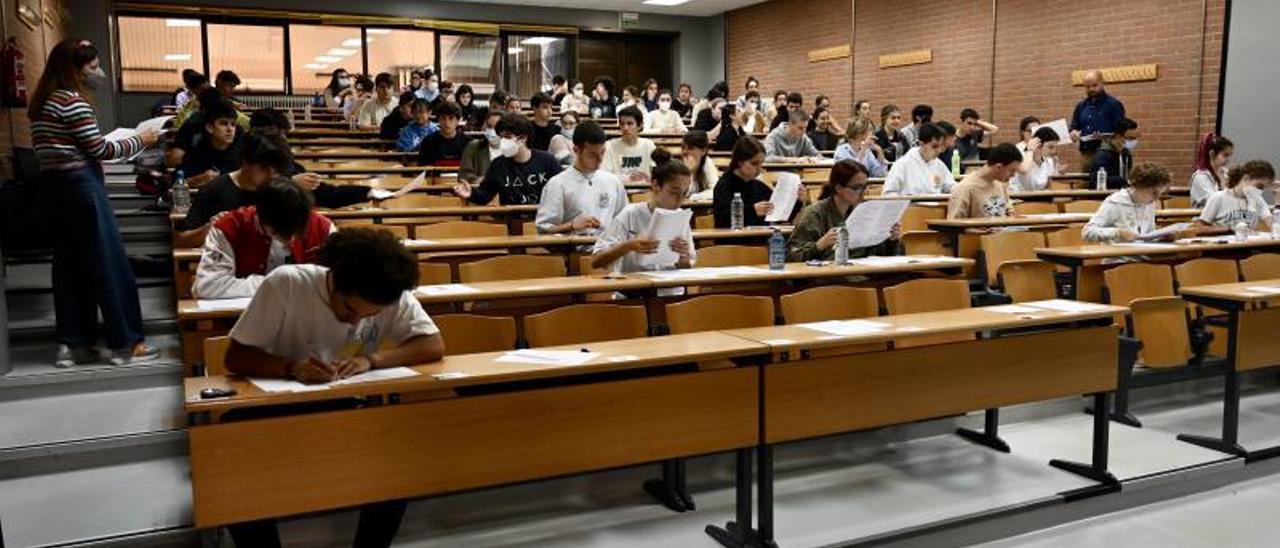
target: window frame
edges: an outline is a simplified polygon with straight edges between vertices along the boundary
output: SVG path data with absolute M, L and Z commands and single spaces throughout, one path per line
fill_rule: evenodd
M 499 87 L 510 93 L 510 83 L 512 79 L 508 73 L 507 52 L 510 47 L 515 47 L 510 43 L 511 36 L 528 36 L 533 35 L 564 39 L 567 41 L 566 50 L 569 57 L 569 67 L 568 74 L 561 75 L 568 81 L 577 80 L 578 66 L 578 33 L 539 32 L 524 30 L 501 30 L 500 35 L 499 55 L 500 59 L 500 78 L 502 82 Z

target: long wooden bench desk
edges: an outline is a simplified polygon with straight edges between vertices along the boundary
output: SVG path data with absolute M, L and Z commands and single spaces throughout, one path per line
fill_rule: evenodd
M 1118 330 L 1110 323 L 1128 309 L 1094 304 L 1086 310 L 1063 312 L 1035 308 L 1035 302 L 1020 305 L 1034 312 L 1000 312 L 992 307 L 866 318 L 861 323 L 877 326 L 855 334 L 835 335 L 798 325 L 724 331 L 769 347 L 772 359 L 763 366 L 761 412 L 762 443 L 757 449 L 758 529 L 752 529 L 751 451 L 738 450 L 736 520 L 723 527 L 707 526 L 707 534 L 726 547 L 775 546 L 773 511 L 773 448 L 776 444 L 952 416 L 985 409 L 985 428 L 981 432 L 963 429 L 957 432 L 967 439 L 1006 453 L 1011 449 L 998 435 L 999 407 L 1084 395 L 1092 396 L 1095 406 L 1105 406 L 1117 383 L 1115 366 L 1119 355 Z M 1093 417 L 1092 463 L 1053 460 L 1050 465 L 1101 483 L 1076 495 L 1118 491 L 1119 484 L 1108 470 L 1109 425 L 1104 413 Z M 986 334 L 974 340 L 900 348 L 893 343 L 913 337 L 968 336 Z M 1072 348 L 1073 352 L 1045 353 L 1044 348 Z
M 401 162 L 418 158 L 418 152 L 404 152 L 393 150 L 374 150 L 351 147 L 346 148 L 330 149 L 303 148 L 293 152 L 294 159 L 301 161 L 338 161 L 361 160 L 380 160 Z
M 1034 251 L 1039 259 L 1068 267 L 1074 280 L 1079 280 L 1082 267 L 1089 263 L 1098 263 L 1136 257 L 1147 257 L 1163 259 L 1181 256 L 1226 255 L 1236 254 L 1245 255 L 1258 251 L 1280 249 L 1280 239 L 1274 239 L 1264 234 L 1255 234 L 1246 241 L 1234 241 L 1234 237 L 1191 238 L 1175 242 L 1145 243 L 1121 243 L 1038 248 Z M 1070 298 L 1074 298 L 1078 284 L 1073 284 Z
M 1178 288 L 1184 300 L 1227 313 L 1227 359 L 1224 376 L 1223 417 L 1220 437 L 1187 434 L 1179 435 L 1179 440 L 1245 458 L 1247 462 L 1280 456 L 1280 446 L 1251 450 L 1240 445 L 1238 441 L 1241 373 L 1280 365 L 1280 319 L 1280 280 L 1264 280 L 1249 282 Z
M 297 150 L 318 147 L 324 148 L 331 147 L 355 147 L 377 149 L 391 149 L 397 144 L 395 140 L 379 138 L 375 135 L 365 138 L 337 137 L 312 137 L 306 136 L 300 139 L 292 139 L 293 133 L 289 133 L 291 138 L 289 143 L 292 149 Z
M 769 351 L 764 345 L 717 332 L 596 343 L 588 346 L 599 355 L 578 366 L 526 365 L 499 361 L 501 353 L 448 356 L 440 362 L 415 366 L 415 377 L 292 393 L 264 393 L 250 382 L 233 376 L 186 379 L 184 409 L 192 418 L 189 436 L 195 525 L 201 528 L 350 507 L 368 503 L 441 494 L 753 447 L 759 443 L 759 359 Z M 258 407 L 347 400 L 362 398 L 365 404 L 344 410 L 228 421 L 229 413 L 251 414 Z M 231 388 L 238 392 L 230 398 L 203 401 L 198 394 L 205 388 Z M 582 344 L 559 349 L 577 351 Z

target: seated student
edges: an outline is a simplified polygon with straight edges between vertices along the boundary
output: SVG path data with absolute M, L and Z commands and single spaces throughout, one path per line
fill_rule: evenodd
M 744 226 L 762 226 L 767 224 L 764 220 L 773 209 L 771 202 L 772 188 L 758 179 L 765 159 L 764 148 L 758 140 L 748 136 L 739 140 L 734 148 L 728 169 L 714 186 L 712 211 L 716 228 L 731 228 L 732 201 L 736 195 L 742 195 Z M 792 219 L 798 213 L 807 197 L 807 193 L 802 189 L 791 214 Z
M 332 382 L 376 369 L 436 362 L 445 354 L 440 332 L 410 291 L 418 284 L 418 260 L 391 233 L 379 230 L 354 228 L 333 234 L 317 254 L 317 264 L 284 265 L 269 273 L 230 332 L 225 364 L 228 372 L 246 377 L 289 378 L 308 384 Z M 391 546 L 407 503 L 396 500 L 363 506 L 353 545 L 366 548 Z M 231 536 L 239 548 L 281 546 L 274 518 L 227 526 Z
M 614 84 L 613 79 L 606 77 L 600 77 L 594 82 L 592 94 L 588 103 L 590 116 L 596 119 L 616 117 L 617 107 L 617 99 L 613 96 Z
M 688 131 L 678 111 L 672 109 L 672 97 L 670 91 L 663 89 L 658 95 L 655 109 L 646 117 L 645 132 L 658 133 L 682 134 Z
M 515 205 L 538 204 L 542 191 L 549 179 L 560 173 L 560 165 L 549 153 L 530 149 L 527 144 L 532 134 L 532 123 L 522 114 L 506 113 L 496 127 L 496 131 L 500 137 L 499 147 L 501 156 L 493 159 L 479 185 L 474 185 L 462 179 L 453 189 L 456 195 L 479 205 L 487 204 L 497 195 L 501 205 Z
M 574 131 L 578 125 L 578 113 L 571 110 L 562 112 L 559 123 L 560 133 L 552 137 L 548 151 L 560 162 L 564 165 L 572 164 L 573 160 L 573 137 Z
M 846 141 L 837 148 L 834 155 L 834 160 L 838 162 L 842 160 L 852 160 L 864 166 L 871 177 L 884 177 L 887 171 L 887 162 L 884 151 L 879 147 L 872 131 L 872 123 L 868 118 L 856 117 L 847 126 L 845 137 Z
M 1029 142 L 1017 144 L 1022 146 L 1023 162 L 1014 178 L 1010 183 L 1013 190 L 1019 192 L 1025 192 L 1046 190 L 1053 176 L 1057 175 L 1059 171 L 1058 143 L 1061 138 L 1053 128 L 1047 127 L 1038 127 Z
M 645 81 L 643 89 L 640 95 L 640 104 L 646 112 L 652 112 L 657 110 L 660 91 L 660 86 L 654 78 L 650 78 Z
M 392 93 L 395 85 L 392 74 L 383 72 L 376 75 L 374 82 L 374 96 L 363 103 L 357 113 L 357 125 L 362 129 L 368 130 L 377 129 L 381 130 L 383 121 L 397 109 L 397 102 Z
M 949 193 L 955 185 L 955 181 L 949 168 L 937 158 L 942 151 L 945 138 L 943 130 L 931 123 L 922 126 L 919 131 L 919 146 L 913 148 L 893 163 L 886 176 L 882 193 L 886 196 Z
M 783 161 L 799 159 L 821 160 L 823 156 L 804 131 L 810 116 L 802 110 L 794 110 L 789 113 L 789 120 L 787 124 L 778 126 L 767 135 L 764 144 L 766 155 L 766 161 Z
M 946 121 L 938 121 L 933 124 L 943 131 L 944 138 L 941 152 L 937 159 L 950 169 L 953 167 L 953 161 L 958 153 L 956 149 L 957 136 L 955 126 Z M 953 169 L 952 171 L 953 177 L 959 176 L 957 172 Z
M 832 168 L 828 180 L 823 186 L 819 199 L 801 212 L 788 242 L 788 261 L 799 262 L 814 260 L 830 261 L 834 258 L 837 233 L 855 207 L 862 202 L 868 183 L 868 170 L 861 164 L 851 160 L 840 160 Z M 889 239 L 875 246 L 851 249 L 849 254 L 852 259 L 872 255 L 897 255 L 900 237 L 899 228 L 896 224 Z
M 580 115 L 585 115 L 590 113 L 589 99 L 586 96 L 584 84 L 580 81 L 574 80 L 571 87 L 571 93 L 566 94 L 560 103 L 561 112 L 575 112 Z
M 768 122 L 766 111 L 759 94 L 753 90 L 747 93 L 744 104 L 739 111 L 741 119 L 740 125 L 744 133 L 751 134 L 764 131 Z
M 413 119 L 412 107 L 416 97 L 413 92 L 404 92 L 399 96 L 397 109 L 383 118 L 379 128 L 379 138 L 386 140 L 395 140 L 399 138 L 402 129 L 408 125 Z
M 1250 230 L 1267 232 L 1271 230 L 1272 213 L 1262 194 L 1262 189 L 1271 186 L 1275 179 L 1275 170 L 1269 162 L 1258 160 L 1253 160 L 1231 169 L 1228 174 L 1225 189 L 1217 191 L 1208 198 L 1197 221 L 1206 225 L 1225 227 L 1232 229 L 1242 223 Z
M 647 181 L 652 167 L 651 156 L 655 148 L 654 141 L 638 136 L 644 122 L 644 115 L 636 106 L 622 108 L 617 112 L 621 137 L 609 140 L 606 144 L 603 168 L 619 177 L 624 183 L 632 181 Z
M 681 118 L 688 119 L 692 118 L 694 106 L 692 98 L 693 92 L 691 85 L 682 82 L 678 87 L 676 96 L 671 108 L 678 113 Z
M 807 135 L 817 149 L 821 151 L 835 150 L 844 136 L 836 125 L 828 108 L 816 108 L 809 122 L 810 128 Z
M 515 113 L 522 113 L 523 107 L 521 99 L 513 94 L 507 96 L 506 102 L 503 107 L 504 111 Z
M 790 123 L 790 113 L 799 111 L 803 111 L 803 95 L 797 92 L 786 93 L 783 106 L 778 107 L 771 122 L 770 127 L 771 131 L 786 123 Z M 802 130 L 807 129 L 808 118 L 806 118 L 806 126 Z
M 930 105 L 920 104 L 912 108 L 912 123 L 901 129 L 902 135 L 907 147 L 913 147 L 917 145 L 919 141 L 919 130 L 925 125 L 932 123 L 933 109 Z
M 183 89 L 175 95 L 174 101 L 174 105 L 179 109 L 185 106 L 190 100 L 195 99 L 196 95 L 203 89 L 208 86 L 208 78 L 202 73 L 193 69 L 185 69 L 182 71 Z
M 359 113 L 364 103 L 368 102 L 373 97 L 375 86 L 374 82 L 366 76 L 360 75 L 356 77 L 354 85 L 354 94 L 344 101 L 341 110 L 343 114 L 343 119 L 349 121 L 357 121 Z
M 193 150 L 208 138 L 206 119 L 204 112 L 206 103 L 211 108 L 218 110 L 229 103 L 223 100 L 221 93 L 214 87 L 206 87 L 192 100 L 188 102 L 184 108 L 190 111 L 188 116 L 181 122 L 175 117 L 172 127 L 177 128 L 177 132 L 165 148 L 165 165 L 174 168 L 180 167 L 186 154 Z M 236 112 L 236 124 L 239 129 L 245 131 L 249 130 L 248 117 L 244 113 Z
M 412 110 L 413 119 L 401 131 L 396 146 L 397 150 L 404 152 L 412 152 L 418 150 L 423 139 L 436 132 L 439 128 L 431 119 L 432 114 L 429 101 L 419 98 L 413 101 Z
M 464 131 L 480 131 L 483 126 L 485 109 L 475 103 L 473 88 L 467 84 L 460 84 L 455 93 L 456 103 L 459 107 L 461 115 L 461 126 Z
M 500 89 L 496 89 L 489 97 L 487 112 L 505 112 L 508 99 L 508 94 Z
M 419 147 L 418 166 L 437 166 L 456 167 L 460 166 L 461 158 L 466 146 L 470 140 L 464 132 L 460 130 L 461 115 L 460 110 L 456 103 L 450 102 L 442 102 L 435 112 L 439 130 L 423 139 Z
M 1021 166 L 1023 160 L 1022 155 L 1013 144 L 1003 143 L 992 148 L 984 167 L 969 173 L 952 189 L 948 202 L 948 219 L 959 219 L 1015 216 L 1015 212 L 1005 185 Z
M 197 188 L 219 176 L 240 169 L 242 142 L 236 121 L 237 113 L 227 101 L 220 100 L 214 104 L 203 107 L 203 119 L 205 123 L 206 138 L 200 140 L 194 149 L 188 151 L 183 157 L 180 169 L 184 172 L 188 186 Z
M 712 85 L 703 98 L 698 101 L 694 104 L 690 113 L 690 117 L 695 123 L 695 128 L 707 130 L 706 126 L 700 126 L 701 120 L 703 121 L 702 112 L 712 107 L 714 102 L 718 99 L 728 101 L 728 85 L 723 81 L 719 81 Z
M 667 242 L 656 241 L 648 233 L 655 208 L 678 210 L 687 192 L 691 174 L 687 167 L 664 149 L 656 149 L 653 154 L 654 166 L 651 179 L 652 193 L 648 202 L 628 204 L 615 218 L 594 244 L 591 266 L 598 269 L 608 268 L 615 272 L 623 273 L 691 268 L 696 262 L 696 252 L 690 227 L 684 226 L 681 235 Z M 676 291 L 659 290 L 659 294 L 682 294 L 678 287 Z
M 1197 148 L 1195 165 L 1196 169 L 1190 180 L 1190 192 L 1192 207 L 1203 208 L 1211 195 L 1227 187 L 1223 180 L 1226 166 L 1234 152 L 1234 145 L 1230 139 L 1210 133 L 1205 134 Z
M 267 274 L 281 265 L 314 262 L 316 252 L 335 227 L 327 218 L 313 211 L 311 195 L 298 184 L 285 177 L 278 177 L 254 192 L 254 205 L 239 208 L 219 217 L 208 231 L 192 289 L 193 296 L 198 299 L 217 299 L 251 297 Z
M 888 162 L 893 162 L 905 154 L 911 147 L 901 131 L 902 117 L 900 110 L 894 104 L 886 104 L 881 111 L 881 126 L 874 134 L 878 145 L 884 152 L 884 156 Z
M 536 217 L 537 232 L 544 234 L 561 234 L 594 235 L 607 228 L 614 218 L 628 202 L 626 191 L 620 180 L 610 172 L 600 169 L 608 138 L 603 129 L 592 120 L 577 126 L 573 137 L 574 155 L 573 165 L 551 178 L 543 189 Z
M 492 159 L 502 156 L 500 145 L 502 140 L 495 129 L 503 117 L 503 112 L 499 110 L 487 112 L 483 128 L 484 138 L 471 140 L 463 151 L 459 171 L 459 181 L 478 186 L 483 179 L 488 169 Z
M 961 161 L 974 161 L 979 159 L 979 147 L 985 137 L 998 131 L 998 127 L 981 119 L 980 115 L 975 109 L 965 108 L 960 113 L 961 124 L 958 130 L 958 138 L 956 144 L 956 149 L 961 156 Z
M 1164 167 L 1150 163 L 1136 165 L 1129 174 L 1128 187 L 1116 191 L 1105 200 L 1082 230 L 1083 240 L 1091 242 L 1132 242 L 1141 235 L 1157 229 L 1155 214 L 1161 197 L 1171 184 L 1171 176 Z M 1177 235 L 1170 235 L 1169 240 Z
M 316 206 L 324 208 L 340 208 L 371 200 L 376 192 L 368 185 L 350 183 L 337 185 L 326 183 L 318 174 L 307 172 L 305 168 L 293 160 L 290 154 L 290 167 L 282 174 L 290 177 L 312 193 Z M 287 149 L 287 134 L 293 127 L 288 118 L 281 112 L 269 107 L 257 110 L 251 118 L 252 134 L 272 136 L 281 140 Z
M 532 123 L 533 135 L 530 141 L 530 149 L 545 151 L 549 150 L 551 140 L 556 135 L 560 135 L 561 129 L 554 121 L 552 110 L 552 98 L 544 92 L 534 93 L 531 99 L 533 114 Z
M 806 130 L 807 133 L 813 133 L 818 129 L 819 117 L 820 111 L 826 111 L 830 114 L 831 105 L 831 101 L 829 97 L 825 95 L 819 95 L 815 98 L 814 105 L 814 109 L 810 120 Z M 833 117 L 830 126 L 838 126 Z M 837 129 L 836 135 L 838 139 L 840 136 Z M 831 149 L 822 149 L 825 150 L 834 150 L 834 144 Z
M 648 113 L 639 98 L 639 90 L 634 86 L 627 86 L 623 88 L 617 107 L 619 111 L 628 107 L 635 107 L 643 113 Z
M 1129 184 L 1127 176 L 1133 163 L 1131 151 L 1137 147 L 1139 134 L 1138 123 L 1128 118 L 1124 118 L 1117 125 L 1116 130 L 1110 137 L 1106 137 L 1095 154 L 1090 173 L 1090 183 L 1095 182 L 1100 169 L 1105 169 L 1107 174 L 1107 188 L 1112 190 L 1123 188 Z
M 195 247 L 204 242 L 212 221 L 222 213 L 252 204 L 253 193 L 269 181 L 287 174 L 292 167 L 293 159 L 287 144 L 280 137 L 252 135 L 245 137 L 243 152 L 243 163 L 239 169 L 220 176 L 203 185 L 199 193 L 194 193 L 191 207 L 183 221 L 183 230 L 176 235 L 175 247 Z
M 718 124 L 715 129 L 707 132 L 710 140 L 714 134 L 714 149 L 718 151 L 732 151 L 738 140 L 751 134 L 744 129 L 743 122 L 746 117 L 741 113 L 737 112 L 737 106 L 731 103 L 725 103 L 718 109 L 720 113 L 716 116 Z
M 682 157 L 687 167 L 691 170 L 692 180 L 689 189 L 689 196 L 707 193 L 707 198 L 721 176 L 709 154 L 710 148 L 710 142 L 706 133 L 699 130 L 691 130 L 682 137 Z
M 1041 123 L 1037 117 L 1031 116 L 1027 116 L 1022 118 L 1019 124 L 1020 140 L 1016 145 L 1020 151 L 1025 151 L 1028 144 L 1030 142 Z

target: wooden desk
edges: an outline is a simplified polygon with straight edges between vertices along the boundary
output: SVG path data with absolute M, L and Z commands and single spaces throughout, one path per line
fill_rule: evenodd
M 1065 200 L 1104 199 L 1112 193 L 1108 191 L 1083 190 L 1042 190 L 1044 191 L 1014 192 L 1009 193 L 1010 199 L 1022 201 L 1052 201 Z M 908 196 L 886 196 L 882 195 L 868 196 L 867 199 L 893 199 L 908 200 L 914 202 L 937 202 L 945 205 L 949 200 L 950 194 L 920 194 Z
M 379 148 L 387 149 L 392 148 L 396 144 L 395 140 L 377 138 L 375 134 L 374 136 L 365 138 L 337 137 L 322 137 L 306 138 L 290 141 L 290 147 L 296 150 L 314 147 L 346 147 Z
M 347 410 L 193 425 L 189 431 L 195 525 L 201 528 L 458 491 L 752 447 L 759 442 L 759 371 L 753 364 L 769 349 L 741 338 L 713 332 L 589 344 L 600 356 L 581 366 L 559 367 L 496 362 L 501 353 L 462 355 L 415 367 L 420 377 L 289 394 L 264 394 L 242 379 L 218 377 L 186 380 L 185 410 L 197 419 L 248 407 L 364 397 L 377 404 Z M 234 397 L 215 401 L 198 400 L 200 388 L 229 387 L 239 391 Z M 443 380 L 432 376 L 459 372 L 465 377 Z
M 1178 288 L 1184 300 L 1227 313 L 1227 361 L 1224 370 L 1224 410 L 1220 437 L 1186 434 L 1178 435 L 1179 440 L 1245 458 L 1247 462 L 1280 456 L 1280 446 L 1257 450 L 1248 450 L 1238 443 L 1238 432 L 1240 397 L 1240 373 L 1280 365 L 1280 339 L 1276 336 L 1280 323 L 1280 294 L 1251 291 L 1250 288 L 1273 288 L 1280 291 L 1280 279 L 1249 282 Z
M 855 276 L 880 276 L 884 275 L 934 271 L 953 273 L 973 264 L 973 260 L 948 257 L 919 257 L 909 257 L 910 262 L 902 264 L 877 264 L 861 259 L 853 259 L 850 264 L 841 266 L 830 264 L 815 266 L 804 263 L 788 263 L 782 271 L 770 271 L 767 265 L 755 265 L 742 270 L 725 270 L 709 268 L 680 271 L 674 275 L 670 271 L 654 273 L 633 273 L 629 276 L 651 280 L 654 288 L 765 283 L 776 283 L 789 281 L 845 278 Z
M 758 451 L 757 483 L 759 508 L 758 546 L 774 546 L 773 499 L 773 448 L 774 444 L 958 415 L 983 408 L 987 414 L 983 431 L 959 430 L 963 438 L 1005 453 L 1011 448 L 998 436 L 999 407 L 1089 394 L 1102 410 L 1117 385 L 1115 365 L 1119 355 L 1118 330 L 1109 324 L 1127 309 L 1100 305 L 1088 312 L 1037 312 L 1033 314 L 1006 314 L 980 308 L 867 318 L 884 326 L 882 331 L 850 336 L 830 335 L 795 325 L 724 331 L 770 347 L 772 359 L 763 366 L 762 441 Z M 1093 417 L 1092 460 L 1089 464 L 1055 460 L 1050 465 L 1101 483 L 1090 491 L 1114 492 L 1120 485 L 1108 470 L 1109 420 L 1101 413 Z M 740 546 L 741 530 L 750 528 L 751 484 L 742 477 L 751 473 L 751 453 L 738 451 L 737 522 L 722 528 L 709 525 L 707 533 L 724 546 Z M 990 338 L 893 350 L 884 344 L 907 336 L 992 332 Z M 1072 348 L 1072 352 L 1046 353 L 1044 348 Z
M 383 160 L 399 162 L 416 159 L 418 155 L 414 152 L 403 152 L 392 150 L 374 150 L 351 147 L 351 148 L 332 150 L 304 148 L 293 152 L 294 159 L 300 161 L 312 160 L 317 161 L 377 160 Z

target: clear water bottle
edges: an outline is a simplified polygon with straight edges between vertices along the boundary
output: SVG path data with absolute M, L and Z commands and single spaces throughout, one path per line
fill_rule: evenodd
M 1273 239 L 1280 239 L 1280 208 L 1276 208 L 1273 212 L 1272 216 L 1271 225 L 1271 232 Z
M 842 225 L 837 230 L 834 257 L 834 263 L 837 265 L 846 265 L 849 261 L 849 234 L 847 228 Z
M 1250 232 L 1249 225 L 1242 221 L 1236 223 L 1233 227 L 1235 238 L 1237 242 L 1243 242 L 1247 241 Z
M 304 106 L 304 117 L 305 121 L 310 122 L 312 121 L 312 111 L 313 105 L 309 103 Z
M 180 170 L 176 170 L 172 187 L 172 192 L 173 212 L 179 214 L 183 215 L 187 214 L 191 206 L 191 198 L 190 191 L 185 181 L 184 171 Z
M 1107 180 L 1108 176 L 1107 172 L 1105 168 L 1100 168 L 1097 174 L 1096 181 L 1096 190 L 1103 191 L 1107 190 Z
M 959 179 L 962 174 L 961 170 L 962 166 L 962 160 L 958 151 L 958 149 L 953 149 L 951 159 L 951 170 L 953 177 Z
M 786 261 L 786 240 L 782 234 L 781 230 L 775 227 L 769 240 L 768 244 L 769 266 L 770 270 L 779 271 L 784 270 Z
M 353 132 L 357 130 L 357 122 L 356 118 L 353 117 L 348 119 L 349 125 L 349 130 Z
M 731 219 L 730 228 L 733 230 L 740 230 L 744 228 L 744 203 L 740 193 L 735 193 L 734 197 L 731 204 Z

